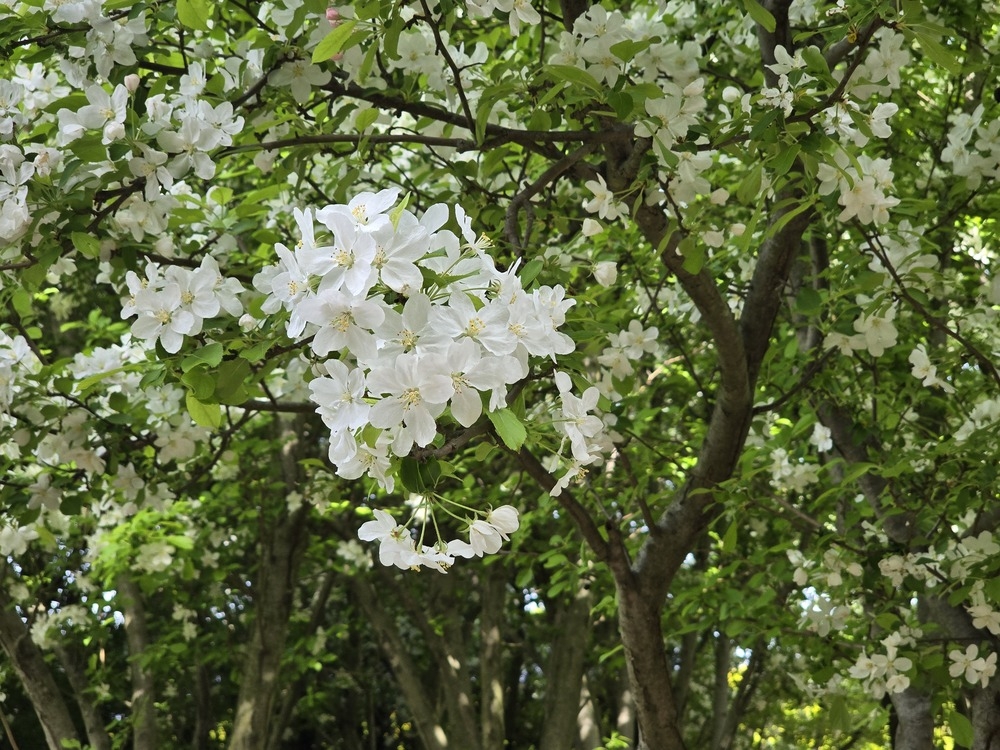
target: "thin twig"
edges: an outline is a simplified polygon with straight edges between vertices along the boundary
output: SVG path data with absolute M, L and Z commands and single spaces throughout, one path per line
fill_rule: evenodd
M 504 232 L 508 241 L 517 252 L 522 250 L 522 240 L 519 236 L 517 224 L 518 212 L 529 200 L 540 192 L 550 183 L 555 180 L 564 172 L 596 149 L 598 143 L 592 142 L 583 145 L 561 159 L 546 170 L 539 178 L 519 192 L 511 201 L 506 210 Z

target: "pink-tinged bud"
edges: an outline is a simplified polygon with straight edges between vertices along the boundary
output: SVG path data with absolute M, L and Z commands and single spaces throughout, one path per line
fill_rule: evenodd
M 134 93 L 138 88 L 140 84 L 140 77 L 136 74 L 130 74 L 125 77 L 123 82 L 125 87 L 130 93 Z
M 335 8 L 330 7 L 326 11 L 326 17 L 331 26 L 335 26 L 339 25 L 341 18 L 339 11 Z

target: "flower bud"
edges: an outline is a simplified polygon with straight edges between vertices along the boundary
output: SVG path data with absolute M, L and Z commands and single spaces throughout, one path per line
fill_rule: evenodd
M 136 74 L 130 74 L 125 77 L 123 82 L 125 87 L 130 93 L 134 93 L 138 88 L 140 84 L 140 77 Z

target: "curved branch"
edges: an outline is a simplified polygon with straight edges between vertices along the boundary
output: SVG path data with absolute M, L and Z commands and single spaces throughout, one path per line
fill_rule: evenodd
M 599 561 L 607 561 L 609 557 L 609 543 L 605 539 L 589 514 L 566 488 L 555 498 L 559 503 L 569 514 L 579 529 L 584 539 Z M 528 474 L 545 490 L 550 493 L 557 483 L 553 476 L 544 468 L 539 460 L 526 448 L 522 447 L 515 455 Z
M 539 193 L 548 185 L 597 148 L 598 142 L 590 142 L 581 146 L 552 165 L 535 181 L 517 193 L 508 206 L 505 215 L 505 227 L 504 232 L 508 241 L 520 256 L 523 244 L 527 237 L 522 240 L 518 231 L 518 214 L 522 207 L 533 197 Z

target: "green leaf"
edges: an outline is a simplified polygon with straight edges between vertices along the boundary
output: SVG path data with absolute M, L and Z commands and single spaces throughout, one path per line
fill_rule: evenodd
M 974 734 L 971 722 L 965 715 L 957 712 L 951 712 L 948 717 L 948 722 L 951 732 L 955 744 L 964 747 L 971 748 L 974 740 Z
M 540 258 L 535 258 L 525 265 L 519 276 L 523 287 L 528 287 L 533 280 L 537 277 L 544 265 L 544 260 Z
M 394 229 L 398 229 L 399 221 L 409 202 L 410 195 L 408 191 L 402 199 L 392 210 L 389 214 L 390 221 Z
M 490 114 L 497 103 L 511 95 L 515 88 L 510 84 L 504 84 L 485 88 L 479 98 L 476 111 L 476 135 L 477 142 L 481 142 L 486 131 Z
M 266 356 L 273 342 L 265 340 L 246 348 L 238 355 L 249 362 L 254 363 L 258 362 Z
M 218 379 L 215 389 L 215 396 L 222 403 L 233 405 L 238 405 L 248 399 L 248 394 L 244 382 L 250 372 L 250 365 L 245 359 L 240 358 L 222 362 L 218 370 Z
M 963 68 L 953 53 L 930 35 L 920 31 L 915 31 L 914 35 L 921 47 L 927 57 L 935 63 L 954 75 L 959 75 L 963 72 Z
M 212 4 L 207 0 L 177 0 L 177 16 L 179 21 L 185 26 L 191 29 L 206 31 L 209 30 L 208 20 L 212 17 Z
M 87 258 L 94 259 L 99 257 L 100 253 L 100 242 L 92 236 L 83 232 L 72 232 L 71 239 L 73 245 L 80 254 Z
M 352 18 L 341 22 L 317 45 L 312 54 L 312 63 L 318 63 L 328 60 L 345 49 L 345 45 L 351 36 L 357 21 Z
M 808 286 L 803 286 L 796 297 L 795 307 L 798 312 L 805 315 L 810 316 L 818 314 L 822 311 L 823 299 L 819 292 L 813 288 Z
M 366 80 L 373 67 L 378 48 L 378 44 L 371 44 L 366 52 L 359 69 L 357 79 L 360 80 Z
M 576 84 L 600 94 L 603 94 L 605 90 L 595 78 L 588 73 L 574 66 L 562 65 L 547 65 L 545 70 L 549 75 L 558 80 Z
M 706 259 L 706 254 L 705 247 L 702 243 L 698 243 L 691 235 L 683 239 L 678 247 L 678 253 L 684 258 L 683 265 L 684 270 L 693 275 L 697 275 L 701 270 Z
M 814 195 L 809 198 L 801 202 L 799 205 L 783 214 L 769 227 L 769 233 L 774 234 L 779 232 L 790 222 L 796 217 L 809 209 L 815 204 L 817 197 Z
M 622 92 L 612 91 L 607 94 L 607 102 L 614 110 L 619 119 L 624 121 L 630 116 L 634 108 L 635 103 L 632 96 Z
M 988 600 L 992 602 L 1000 602 L 1000 578 L 992 578 L 984 583 L 984 592 L 986 595 Z
M 187 372 L 201 363 L 210 367 L 216 367 L 220 364 L 223 354 L 223 347 L 221 343 L 215 342 L 208 345 L 196 351 L 182 360 L 181 365 L 182 372 Z
M 489 412 L 488 416 L 494 427 L 497 434 L 508 448 L 515 451 L 520 449 L 527 436 L 525 427 L 510 409 L 505 408 L 494 412 Z
M 761 26 L 770 33 L 774 33 L 776 29 L 776 22 L 775 17 L 756 0 L 744 0 L 744 6 L 747 12 L 755 22 Z
M 74 140 L 68 147 L 70 151 L 82 161 L 88 163 L 93 163 L 103 161 L 108 159 L 107 146 L 101 143 L 101 137 L 97 135 L 88 135 L 81 138 Z
M 195 398 L 206 401 L 213 400 L 216 388 L 216 378 L 209 372 L 207 367 L 193 367 L 183 374 L 180 379 L 183 384 L 187 387 Z
M 12 299 L 12 303 L 15 310 L 21 317 L 27 317 L 32 313 L 33 307 L 33 297 L 27 290 L 19 288 L 14 291 Z
M 724 535 L 721 542 L 723 552 L 727 553 L 731 553 L 735 552 L 738 538 L 738 529 L 737 522 L 733 521 L 729 526 Z
M 375 108 L 369 108 L 359 112 L 355 118 L 355 127 L 359 132 L 363 132 L 375 122 L 379 115 L 379 110 Z
M 422 494 L 434 488 L 441 473 L 437 460 L 432 458 L 425 461 L 420 461 L 407 457 L 401 460 L 398 474 L 400 481 L 406 489 L 413 493 Z
M 811 45 L 801 49 L 803 60 L 807 65 L 807 70 L 820 76 L 825 80 L 831 80 L 829 67 L 825 58 L 818 47 Z
M 737 189 L 737 197 L 740 202 L 744 204 L 751 205 L 756 203 L 759 196 L 762 180 L 762 164 L 758 163 L 746 176 Z
M 636 54 L 650 47 L 654 40 L 652 37 L 640 41 L 624 40 L 611 45 L 610 52 L 624 62 L 628 62 L 632 60 Z
M 179 550 L 190 550 L 194 548 L 194 543 L 192 539 L 184 535 L 169 535 L 164 537 L 164 541 Z
M 191 392 L 187 392 L 186 397 L 186 403 L 187 409 L 194 422 L 199 425 L 213 429 L 217 429 L 221 424 L 222 417 L 221 406 L 217 403 L 206 403 L 199 400 Z
M 775 176 L 781 176 L 788 172 L 793 164 L 801 149 L 798 143 L 787 144 L 779 144 L 779 150 L 777 154 L 768 160 L 769 167 L 773 172 Z

